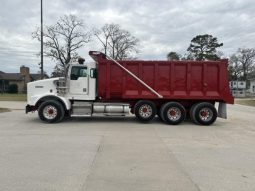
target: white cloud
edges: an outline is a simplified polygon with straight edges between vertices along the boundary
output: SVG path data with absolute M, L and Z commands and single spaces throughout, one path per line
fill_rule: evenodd
M 254 47 L 255 37 L 255 2 L 252 0 L 184 0 L 180 1 L 166 0 L 128 0 L 124 1 L 114 0 L 95 0 L 91 1 L 77 0 L 62 0 L 48 1 L 44 0 L 44 23 L 48 25 L 55 23 L 57 19 L 65 14 L 76 14 L 79 18 L 84 19 L 88 26 L 93 27 L 100 27 L 106 23 L 113 23 L 120 24 L 122 28 L 128 30 L 141 41 L 140 52 L 138 56 L 141 59 L 165 59 L 166 55 L 169 51 L 176 51 L 184 54 L 192 38 L 197 35 L 208 33 L 218 37 L 219 41 L 225 43 L 221 49 L 226 55 L 230 55 L 240 47 Z M 40 25 L 40 1 L 26 0 L 14 0 L 1 2 L 0 13 L 0 70 L 8 72 L 17 72 L 20 65 L 28 65 L 33 73 L 39 70 L 38 64 L 41 60 L 34 54 L 40 51 L 40 44 L 31 38 L 31 33 L 36 27 Z M 100 49 L 100 44 L 95 40 L 79 50 L 79 54 L 89 60 L 88 51 Z M 48 58 L 45 62 L 45 67 L 47 71 L 51 71 L 54 65 Z

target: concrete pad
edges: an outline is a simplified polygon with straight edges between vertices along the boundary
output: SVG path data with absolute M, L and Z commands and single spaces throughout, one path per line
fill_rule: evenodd
M 82 190 L 86 179 L 90 171 L 90 167 L 98 150 L 102 136 L 90 134 L 89 135 L 83 134 L 74 130 L 71 134 L 68 129 L 61 129 L 61 124 L 51 126 L 41 123 L 37 120 L 33 121 L 33 116 L 26 116 L 23 111 L 13 111 L 15 112 L 1 113 L 0 116 L 1 121 L 0 128 L 1 133 L 0 144 L 0 167 L 1 171 L 0 176 L 0 190 Z M 28 119 L 30 119 L 30 123 L 26 123 Z
M 129 135 L 125 136 L 121 135 L 105 136 L 104 138 L 98 154 L 92 167 L 92 172 L 88 177 L 86 190 L 91 190 L 95 191 L 104 190 L 115 191 L 124 190 L 142 190 L 146 191 L 151 190 L 158 190 L 162 191 L 167 190 L 199 190 L 196 185 L 192 182 L 190 178 L 183 170 L 174 156 L 170 153 L 161 141 L 149 127 L 144 131 L 151 131 L 151 135 L 147 137 L 142 137 L 135 135 Z
M 240 191 L 255 190 L 255 169 L 254 165 L 255 161 L 255 150 L 253 146 L 255 143 L 254 135 L 255 136 L 254 116 L 255 108 L 244 106 L 236 105 L 234 106 L 229 106 L 229 119 L 227 120 L 218 119 L 216 123 L 213 126 L 207 127 L 192 125 L 186 123 L 180 126 L 172 128 L 166 128 L 163 126 L 158 126 L 156 130 L 169 149 L 175 156 L 182 165 L 184 169 L 190 176 L 193 181 L 198 185 L 201 190 L 210 191 L 216 190 L 229 191 L 237 190 Z
M 15 110 L 5 113 L 0 113 L 0 190 L 54 190 L 58 191 L 67 190 L 105 190 L 147 190 L 160 191 L 164 190 L 183 191 L 197 190 L 210 191 L 218 190 L 227 191 L 255 191 L 255 150 L 254 146 L 255 142 L 255 120 L 254 116 L 255 108 L 245 106 L 235 105 L 229 107 L 229 120 L 218 119 L 214 125 L 207 127 L 195 125 L 188 121 L 178 126 L 172 126 L 161 123 L 157 118 L 148 124 L 139 123 L 134 117 L 99 117 L 66 119 L 62 123 L 52 124 L 42 123 L 38 118 L 37 113 L 24 114 L 24 110 Z M 15 101 L 12 108 L 22 108 Z M 0 107 L 13 104 L 0 102 Z

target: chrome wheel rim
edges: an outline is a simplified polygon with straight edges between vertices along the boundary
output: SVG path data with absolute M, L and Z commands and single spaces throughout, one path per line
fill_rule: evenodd
M 168 119 L 170 119 L 172 121 L 177 121 L 181 118 L 182 114 L 180 109 L 176 107 L 172 107 L 168 109 L 167 114 Z
M 43 115 L 46 119 L 50 120 L 55 118 L 57 115 L 57 108 L 56 107 L 51 105 L 46 105 L 48 106 L 44 107 L 43 111 Z
M 207 122 L 211 120 L 213 116 L 213 111 L 209 108 L 202 108 L 199 112 L 199 118 L 203 121 Z
M 152 114 L 152 107 L 150 105 L 146 104 L 145 104 L 141 106 L 139 110 L 139 113 L 141 117 L 145 118 L 149 118 Z

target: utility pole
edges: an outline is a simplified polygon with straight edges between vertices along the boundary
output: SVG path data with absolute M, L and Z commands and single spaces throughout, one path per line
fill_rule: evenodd
M 41 0 L 41 79 L 45 78 L 44 77 L 43 62 L 43 0 Z
M 5 82 L 3 78 L 2 81 L 2 95 L 5 91 L 5 83 L 4 85 Z

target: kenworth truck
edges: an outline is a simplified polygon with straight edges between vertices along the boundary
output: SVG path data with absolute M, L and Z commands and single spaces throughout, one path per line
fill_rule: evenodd
M 234 100 L 230 92 L 227 71 L 228 60 L 210 61 L 143 61 L 141 60 L 117 61 L 106 55 L 97 51 L 90 51 L 89 55 L 93 58 L 95 62 L 90 64 L 70 64 L 66 77 L 54 78 L 36 81 L 28 83 L 27 88 L 27 100 L 26 113 L 38 110 L 39 117 L 42 121 L 50 123 L 59 122 L 68 116 L 75 117 L 91 116 L 95 115 L 114 116 L 118 115 L 123 116 L 130 114 L 135 114 L 136 118 L 143 122 L 147 122 L 153 119 L 157 115 L 164 123 L 175 125 L 179 124 L 189 117 L 194 123 L 202 125 L 210 125 L 216 120 L 217 116 L 223 118 L 227 118 L 226 103 L 233 104 Z M 219 102 L 218 107 L 218 111 L 215 107 L 215 102 Z

